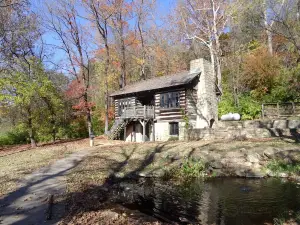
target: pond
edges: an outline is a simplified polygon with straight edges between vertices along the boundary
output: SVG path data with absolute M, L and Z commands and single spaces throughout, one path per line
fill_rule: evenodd
M 215 178 L 204 181 L 200 180 L 178 184 L 174 182 L 149 179 L 131 180 L 126 181 L 114 186 L 111 193 L 114 201 L 127 207 L 132 209 L 136 209 L 142 212 L 155 217 L 164 222 L 184 224 L 206 224 L 235 225 L 273 224 L 275 218 L 281 218 L 293 212 L 300 212 L 300 185 L 292 182 L 278 179 L 253 179 Z

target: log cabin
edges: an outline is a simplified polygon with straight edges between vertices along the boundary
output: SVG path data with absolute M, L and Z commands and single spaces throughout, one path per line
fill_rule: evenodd
M 115 121 L 108 136 L 112 139 L 121 139 L 128 142 L 163 141 L 174 140 L 183 140 L 184 138 L 186 129 L 199 128 L 211 128 L 217 120 L 217 105 L 219 93 L 216 84 L 216 79 L 212 70 L 211 63 L 203 59 L 191 60 L 190 66 L 190 70 L 167 76 L 156 77 L 129 85 L 122 89 L 110 95 L 113 99 L 115 110 Z

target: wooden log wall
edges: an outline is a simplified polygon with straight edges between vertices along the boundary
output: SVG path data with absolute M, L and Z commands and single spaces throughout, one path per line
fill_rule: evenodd
M 186 100 L 185 89 L 178 89 L 176 90 L 171 90 L 168 92 L 174 92 L 178 91 L 180 94 L 180 100 L 179 98 L 180 104 L 180 108 L 161 108 L 160 105 L 160 98 L 161 94 L 167 93 L 168 91 L 160 93 L 155 94 L 155 117 L 157 120 L 158 121 L 174 121 L 179 122 L 183 121 L 183 112 L 185 111 L 186 107 Z
M 136 101 L 136 97 L 126 97 L 128 98 L 123 98 L 115 99 L 114 104 L 115 102 L 115 118 L 119 118 L 119 114 L 118 116 L 119 110 L 119 102 L 122 101 L 127 101 L 127 105 L 128 103 L 132 106 L 136 105 L 137 99 Z

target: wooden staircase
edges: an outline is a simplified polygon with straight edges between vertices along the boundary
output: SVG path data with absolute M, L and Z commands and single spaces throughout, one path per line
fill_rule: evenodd
M 115 122 L 111 128 L 109 132 L 108 138 L 112 140 L 115 140 L 119 135 L 122 130 L 124 130 L 125 127 L 130 123 L 132 119 L 127 119 L 119 118 L 119 119 L 115 121 Z
M 117 120 L 115 121 L 108 134 L 108 138 L 112 140 L 114 140 L 118 137 L 120 133 L 131 121 L 136 120 L 146 120 L 153 119 L 154 117 L 154 106 L 149 106 L 143 105 L 145 106 L 135 106 L 126 108 Z

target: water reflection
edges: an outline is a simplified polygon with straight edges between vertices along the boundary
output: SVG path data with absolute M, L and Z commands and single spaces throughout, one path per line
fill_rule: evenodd
M 300 211 L 300 190 L 295 183 L 287 182 L 277 179 L 227 179 L 213 179 L 204 182 L 200 180 L 178 185 L 171 182 L 164 182 L 155 180 L 147 179 L 135 181 L 126 181 L 114 187 L 112 194 L 114 200 L 127 206 L 141 211 L 154 216 L 166 222 L 176 222 L 182 224 L 218 224 L 223 225 L 227 224 L 232 225 L 236 224 L 241 225 L 248 225 L 272 223 L 274 218 L 280 216 L 283 212 L 291 210 L 296 211 Z

